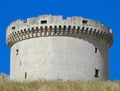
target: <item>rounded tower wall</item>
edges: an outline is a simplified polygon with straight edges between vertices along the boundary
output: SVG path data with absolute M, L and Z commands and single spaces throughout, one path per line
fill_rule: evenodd
M 63 20 L 61 16 L 60 16 L 43 15 L 35 18 L 28 18 L 26 21 L 22 20 L 18 20 L 14 22 L 8 27 L 7 32 L 6 39 L 7 43 L 11 49 L 11 59 L 10 78 L 13 80 L 36 80 L 40 79 L 53 80 L 57 79 L 70 80 L 99 80 L 97 79 L 104 80 L 108 80 L 109 76 L 108 51 L 113 41 L 113 37 L 112 33 L 107 26 L 105 26 L 96 21 L 91 20 L 89 19 L 85 19 L 81 17 L 67 17 L 69 18 Z
M 24 80 L 25 80 L 25 71 L 27 74 L 27 79 L 32 79 L 30 80 L 37 79 L 35 80 L 42 79 L 53 80 L 57 79 L 72 80 L 91 80 L 102 79 L 107 80 L 109 79 L 108 72 L 109 72 L 108 67 L 108 50 L 105 45 L 104 47 L 104 42 L 93 41 L 87 38 L 81 38 L 81 39 L 70 37 L 46 37 L 48 38 L 41 37 L 43 38 L 38 38 L 26 40 L 19 42 L 12 46 L 11 51 L 11 79 Z M 97 78 L 95 77 L 95 69 L 99 69 L 100 72 L 99 75 L 101 77 Z M 19 51 L 17 56 L 16 50 L 20 50 Z M 97 53 L 95 53 L 95 48 L 97 48 Z

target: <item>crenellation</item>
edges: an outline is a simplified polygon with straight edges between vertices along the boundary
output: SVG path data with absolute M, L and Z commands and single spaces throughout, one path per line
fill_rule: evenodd
M 49 26 L 49 25 L 56 26 L 54 25 L 59 26 L 60 23 L 62 27 L 63 26 L 65 26 L 63 25 L 70 26 L 68 25 L 75 26 L 80 26 L 91 27 L 91 26 L 96 28 L 100 28 L 101 31 L 104 31 L 109 32 L 109 29 L 105 26 L 104 25 L 99 23 L 99 22 L 88 19 L 85 19 L 81 17 L 68 17 L 66 20 L 62 19 L 62 16 L 55 16 L 47 15 L 43 15 L 38 17 L 29 18 L 26 20 L 20 20 L 20 19 L 12 23 L 11 24 L 8 28 L 7 30 L 7 34 L 8 36 L 11 32 L 12 31 L 19 31 L 17 30 L 29 27 L 41 26 L 45 27 L 46 25 Z M 15 27 L 15 29 L 12 29 L 12 27 Z M 42 21 L 44 24 L 41 24 Z

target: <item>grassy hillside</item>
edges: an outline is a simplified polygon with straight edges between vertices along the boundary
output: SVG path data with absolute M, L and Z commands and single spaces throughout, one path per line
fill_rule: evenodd
M 60 81 L 46 81 L 42 82 L 41 81 L 37 82 L 0 82 L 0 91 L 120 91 L 120 82 L 105 82 L 99 81 L 91 82 L 93 81 L 89 82 L 73 81 L 68 81 L 64 82 Z

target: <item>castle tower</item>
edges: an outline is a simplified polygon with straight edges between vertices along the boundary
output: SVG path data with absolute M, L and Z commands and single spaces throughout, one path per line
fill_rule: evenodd
M 7 29 L 6 40 L 9 47 L 11 48 L 10 77 L 11 80 L 21 81 L 26 80 L 37 80 L 41 79 L 52 80 L 60 79 L 65 80 L 99 80 L 97 79 L 104 80 L 108 80 L 109 78 L 109 63 L 108 65 L 109 57 L 109 49 L 112 44 L 113 40 L 113 34 L 111 30 L 106 26 L 96 21 L 91 20 L 80 17 L 67 17 L 67 19 L 62 19 L 62 16 L 42 15 L 41 16 L 32 18 L 28 18 L 27 20 L 18 20 L 10 24 L 10 25 Z

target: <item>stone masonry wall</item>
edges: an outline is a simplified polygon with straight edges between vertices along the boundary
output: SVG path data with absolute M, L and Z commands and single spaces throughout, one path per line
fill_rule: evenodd
M 7 28 L 6 41 L 8 45 L 11 49 L 10 78 L 12 80 L 20 81 L 27 80 L 37 80 L 41 79 L 52 80 L 60 79 L 65 80 L 108 80 L 109 78 L 109 66 L 108 62 L 109 56 L 109 47 L 112 45 L 113 41 L 113 34 L 111 30 L 106 26 L 96 21 L 75 16 L 76 17 L 68 17 L 67 19 L 63 19 L 62 16 L 61 16 L 42 15 L 42 16 L 31 18 L 26 19 L 28 20 L 18 20 L 10 24 L 11 25 Z

